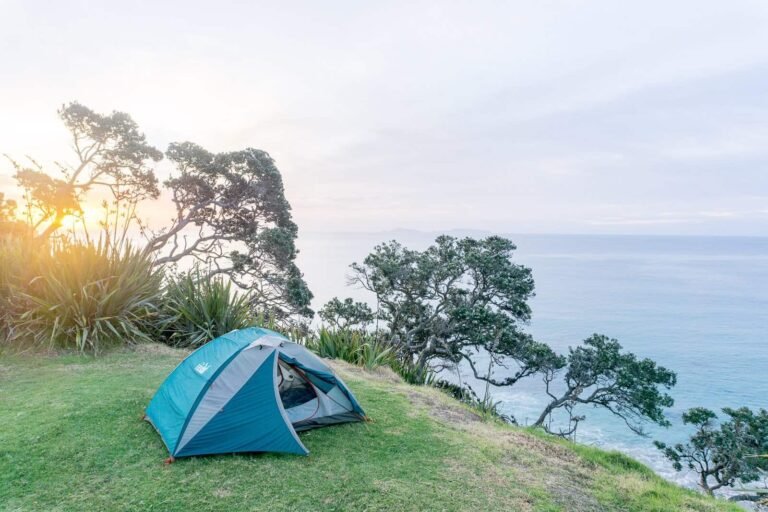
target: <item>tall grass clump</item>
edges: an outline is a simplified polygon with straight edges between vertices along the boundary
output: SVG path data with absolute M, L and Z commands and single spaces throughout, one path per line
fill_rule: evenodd
M 21 294 L 34 275 L 37 260 L 42 257 L 50 250 L 47 243 L 37 241 L 30 237 L 19 237 L 4 235 L 0 237 L 0 344 L 5 343 L 16 337 L 16 322 L 25 310 L 25 300 Z
M 415 385 L 434 386 L 437 382 L 437 378 L 434 371 L 427 367 L 420 367 L 411 361 L 397 358 L 391 368 L 407 383 Z
M 220 278 L 209 278 L 196 270 L 178 276 L 169 278 L 163 294 L 160 324 L 161 336 L 167 344 L 178 347 L 196 348 L 212 340 L 233 330 L 243 328 L 253 324 L 250 306 L 249 296 L 233 290 L 230 282 Z
M 75 242 L 56 244 L 48 250 L 41 250 L 28 262 L 34 275 L 29 281 L 20 283 L 17 295 L 24 303 L 25 311 L 16 322 L 15 337 L 34 341 L 37 345 L 57 349 L 75 349 L 82 352 L 96 353 L 110 346 L 135 343 L 149 340 L 147 332 L 156 315 L 162 276 L 159 270 L 153 268 L 151 260 L 128 245 L 115 250 L 104 243 L 89 244 Z
M 307 337 L 303 342 L 306 347 L 322 357 L 334 359 L 340 359 L 356 365 L 371 369 L 381 366 L 391 366 L 395 364 L 396 356 L 394 349 L 390 344 L 380 339 L 374 334 L 362 331 L 342 329 L 332 330 L 321 328 L 315 335 Z

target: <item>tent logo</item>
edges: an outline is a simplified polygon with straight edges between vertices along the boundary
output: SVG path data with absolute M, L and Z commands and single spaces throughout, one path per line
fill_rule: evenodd
M 205 362 L 198 364 L 194 369 L 198 374 L 203 375 L 210 367 L 209 363 Z

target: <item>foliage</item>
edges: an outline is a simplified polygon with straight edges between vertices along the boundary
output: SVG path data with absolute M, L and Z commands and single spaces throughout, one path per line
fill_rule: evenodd
M 17 218 L 16 214 L 17 202 L 10 199 L 5 199 L 4 193 L 0 191 L 0 237 L 4 238 L 11 237 L 30 236 L 28 226 Z
M 356 302 L 351 298 L 346 298 L 342 301 L 335 297 L 327 302 L 319 312 L 321 319 L 335 329 L 365 329 L 374 319 L 374 315 L 367 303 L 363 302 Z
M 321 328 L 317 333 L 301 340 L 306 347 L 322 357 L 342 360 L 369 369 L 381 366 L 388 366 L 401 376 L 404 381 L 412 385 L 429 386 L 439 389 L 456 399 L 470 406 L 483 418 L 497 418 L 514 424 L 513 419 L 499 412 L 500 402 L 493 400 L 487 390 L 485 396 L 481 399 L 469 388 L 454 384 L 442 379 L 438 379 L 435 373 L 428 368 L 420 368 L 413 364 L 395 357 L 394 347 L 375 334 L 357 330 L 331 329 Z
M 426 366 L 418 366 L 411 361 L 400 358 L 396 358 L 391 367 L 407 384 L 427 386 L 434 386 L 438 381 L 435 371 Z
M 395 358 L 395 353 L 393 347 L 389 344 L 375 337 L 369 337 L 360 347 L 359 355 L 357 364 L 369 370 L 381 366 L 391 366 Z
M 406 382 L 413 385 L 432 386 L 440 389 L 456 399 L 468 405 L 484 418 L 499 418 L 514 424 L 513 419 L 502 414 L 498 409 L 500 402 L 493 400 L 488 390 L 481 400 L 472 390 L 437 378 L 436 374 L 428 368 L 421 368 L 395 357 L 394 348 L 373 333 L 367 333 L 363 331 L 338 329 L 333 331 L 322 327 L 316 334 L 301 341 L 305 346 L 322 357 L 342 360 L 369 369 L 381 366 L 389 366 Z
M 24 189 L 28 205 L 28 214 L 35 230 L 43 238 L 47 238 L 59 229 L 67 216 L 79 214 L 85 194 L 98 187 L 109 191 L 116 205 L 121 204 L 128 207 L 127 220 L 134 218 L 136 202 L 146 198 L 155 198 L 159 196 L 158 182 L 150 165 L 164 157 L 161 152 L 147 143 L 146 138 L 139 130 L 137 125 L 128 114 L 116 112 L 106 115 L 99 114 L 74 101 L 59 110 L 59 115 L 72 136 L 76 162 L 74 166 L 57 163 L 58 171 L 55 177 L 44 171 L 41 165 L 31 159 L 31 166 L 26 166 L 14 161 L 17 182 Z
M 42 346 L 97 353 L 108 346 L 148 341 L 147 330 L 156 317 L 162 276 L 147 257 L 128 245 L 120 250 L 111 248 L 105 244 L 58 243 L 26 264 L 31 264 L 34 277 L 16 295 L 26 302 L 26 309 L 17 322 L 17 336 L 30 339 Z
M 0 340 L 8 341 L 12 339 L 17 339 L 16 333 L 18 320 L 29 305 L 21 294 L 35 275 L 35 270 L 38 266 L 38 260 L 44 257 L 51 250 L 47 242 L 33 239 L 27 236 L 20 237 L 5 235 L 0 237 Z
M 340 511 L 490 510 L 644 512 L 648 511 L 727 512 L 743 510 L 736 505 L 684 489 L 653 474 L 648 468 L 622 455 L 537 434 L 526 429 L 489 423 L 481 428 L 454 426 L 446 413 L 456 410 L 450 399 L 428 388 L 415 388 L 364 372 L 346 372 L 341 375 L 374 422 L 341 425 L 299 433 L 302 442 L 312 451 L 309 458 L 278 454 L 228 455 L 182 459 L 165 468 L 161 465 L 168 452 L 152 426 L 138 419 L 157 387 L 187 353 L 161 346 L 145 344 L 135 351 L 112 351 L 97 359 L 72 355 L 49 358 L 2 357 L 0 377 L 0 508 L 10 510 L 70 510 L 74 511 L 135 510 L 174 512 L 201 510 L 237 512 L 259 510 L 279 512 L 325 508 Z
M 196 348 L 212 340 L 233 330 L 243 328 L 253 324 L 252 320 L 248 294 L 244 294 L 233 291 L 230 283 L 220 277 L 210 278 L 196 270 L 177 277 L 169 276 L 163 295 L 159 322 L 162 338 L 170 345 L 179 347 Z
M 297 251 L 295 245 L 298 229 L 292 219 L 281 176 L 273 160 L 266 152 L 251 148 L 240 151 L 214 154 L 195 144 L 186 142 L 171 144 L 166 154 L 177 170 L 166 183 L 175 206 L 176 216 L 169 228 L 153 234 L 147 244 L 146 253 L 156 253 L 165 250 L 165 254 L 157 259 L 156 264 L 176 263 L 184 259 L 200 261 L 208 268 L 208 276 L 224 275 L 239 287 L 249 290 L 253 308 L 284 316 L 295 314 L 312 317 L 313 313 L 309 306 L 312 296 L 295 262 Z
M 15 210 L 17 206 L 15 200 L 6 200 L 3 192 L 0 192 L 0 222 L 7 222 L 15 219 Z
M 514 423 L 514 420 L 503 414 L 500 410 L 501 400 L 494 400 L 490 394 L 486 394 L 481 398 L 474 397 L 476 398 L 468 402 L 468 403 L 479 415 L 485 419 L 501 419 L 510 423 Z
M 141 200 L 159 197 L 160 191 L 152 164 L 163 158 L 163 153 L 150 145 L 130 116 L 124 113 L 99 114 L 78 103 L 69 103 L 58 112 L 72 138 L 76 164 L 72 166 L 59 163 L 56 172 L 50 173 L 32 158 L 27 165 L 13 160 L 16 180 L 25 193 L 28 219 L 32 229 L 45 240 L 59 230 L 68 216 L 82 219 L 83 207 L 89 193 L 98 189 L 109 194 L 111 202 L 105 201 L 101 235 L 108 245 L 120 246 L 128 239 L 129 229 L 136 223 L 148 242 L 143 252 L 159 266 L 186 260 L 204 263 L 209 276 L 224 275 L 239 287 L 249 290 L 252 309 L 286 317 L 295 314 L 310 317 L 314 314 L 309 307 L 312 295 L 295 263 L 297 227 L 292 220 L 280 173 L 267 152 L 249 148 L 241 151 L 213 154 L 189 142 L 169 145 L 167 156 L 177 170 L 165 183 L 175 207 L 176 216 L 171 226 L 153 232 L 137 216 L 137 205 Z M 81 227 L 87 241 L 91 238 L 84 220 Z M 0 200 L 0 215 L 6 205 Z
M 527 301 L 533 294 L 534 285 L 530 269 L 513 263 L 510 258 L 515 247 L 510 240 L 494 236 L 479 240 L 470 238 L 458 239 L 448 236 L 439 236 L 434 245 L 423 251 L 409 250 L 394 241 L 377 246 L 364 260 L 362 264 L 354 263 L 352 282 L 375 294 L 384 320 L 404 360 L 413 362 L 420 371 L 430 366 L 438 367 L 445 363 L 454 364 L 464 360 L 477 378 L 498 386 L 512 385 L 520 379 L 557 364 L 560 360 L 547 345 L 535 341 L 520 329 L 520 324 L 528 322 L 531 313 Z M 513 370 L 507 378 L 500 380 L 477 369 L 474 358 L 481 352 L 487 352 L 497 366 Z
M 360 331 L 344 330 L 331 330 L 322 327 L 317 333 L 306 338 L 303 342 L 306 347 L 322 357 L 333 359 L 340 359 L 356 365 L 371 369 L 380 366 L 393 366 L 395 359 L 393 347 L 380 339 L 373 334 Z
M 755 412 L 748 408 L 744 407 L 738 409 L 724 408 L 723 412 L 729 419 L 717 423 L 717 414 L 707 408 L 698 407 L 687 410 L 683 415 L 684 424 L 691 425 L 696 429 L 687 442 L 669 446 L 661 442 L 654 442 L 678 472 L 685 468 L 695 471 L 699 476 L 699 486 L 710 495 L 716 490 L 726 486 L 732 486 L 737 482 L 746 483 L 758 480 L 762 475 L 761 471 L 768 470 L 768 459 L 759 456 L 768 448 L 768 413 L 765 409 Z
M 664 426 L 670 425 L 664 414 L 664 409 L 673 405 L 673 399 L 662 390 L 671 388 L 676 382 L 676 374 L 648 359 L 638 359 L 634 353 L 624 352 L 618 341 L 599 334 L 594 334 L 577 347 L 569 350 L 564 378 L 565 390 L 556 396 L 552 389 L 552 383 L 562 370 L 553 369 L 545 373 L 546 394 L 552 399 L 535 422 L 535 426 L 548 428 L 545 423 L 555 411 L 562 410 L 568 412 L 571 421 L 568 430 L 559 432 L 560 436 L 573 434 L 583 417 L 572 415 L 576 406 L 587 405 L 603 408 L 622 419 L 633 432 L 643 435 L 642 423 L 649 421 Z

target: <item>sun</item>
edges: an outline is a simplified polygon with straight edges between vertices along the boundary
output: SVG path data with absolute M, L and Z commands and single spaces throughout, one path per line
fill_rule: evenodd
M 80 230 L 84 228 L 90 231 L 99 228 L 103 220 L 104 210 L 100 207 L 83 204 L 80 212 L 68 215 L 62 220 L 62 227 L 69 230 Z

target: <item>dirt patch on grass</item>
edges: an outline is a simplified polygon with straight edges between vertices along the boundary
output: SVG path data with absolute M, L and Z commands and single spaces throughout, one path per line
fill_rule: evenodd
M 226 498 L 230 497 L 234 494 L 231 490 L 224 488 L 218 488 L 213 491 L 213 495 L 218 498 Z
M 451 403 L 446 400 L 447 397 L 436 396 L 413 390 L 415 391 L 408 391 L 406 395 L 411 403 L 426 409 L 432 417 L 437 419 L 452 426 L 457 426 L 475 423 L 483 421 L 482 417 L 461 406 L 459 403 Z
M 403 382 L 401 378 L 389 367 L 382 366 L 369 370 L 338 359 L 322 359 L 327 364 L 337 373 L 343 378 L 346 376 L 359 377 L 371 380 L 393 384 L 399 384 Z
M 131 348 L 133 352 L 144 354 L 170 356 L 177 356 L 181 357 L 190 354 L 189 350 L 171 347 L 167 345 L 159 343 L 140 343 Z
M 328 364 L 343 377 L 356 377 L 390 384 L 390 392 L 395 391 L 408 399 L 415 413 L 422 411 L 440 423 L 453 429 L 462 431 L 477 439 L 476 446 L 490 446 L 495 455 L 486 455 L 494 459 L 490 469 L 486 465 L 480 479 L 471 465 L 460 459 L 446 459 L 446 468 L 453 478 L 459 478 L 486 489 L 486 494 L 500 505 L 512 505 L 515 510 L 532 510 L 538 499 L 535 494 L 540 493 L 565 510 L 576 512 L 597 512 L 605 510 L 593 495 L 594 481 L 598 469 L 586 462 L 572 450 L 554 440 L 543 439 L 522 429 L 510 428 L 493 421 L 487 421 L 467 407 L 435 388 L 406 385 L 390 368 L 381 368 L 371 371 L 339 360 L 327 360 Z M 515 492 L 509 490 L 516 488 L 515 483 L 522 487 Z M 506 489 L 505 494 L 499 494 L 499 489 Z
M 10 377 L 12 373 L 12 370 L 10 366 L 6 366 L 0 365 L 0 379 L 4 379 Z
M 535 452 L 564 463 L 574 464 L 582 462 L 579 456 L 573 451 L 553 441 L 547 441 L 525 432 L 510 430 L 504 433 L 499 437 L 505 442 L 511 443 L 524 449 L 531 452 Z
M 597 470 L 583 460 L 573 451 L 555 442 L 542 439 L 523 431 L 510 430 L 502 433 L 497 428 L 497 435 L 489 439 L 503 449 L 500 465 L 511 468 L 529 485 L 538 487 L 548 493 L 553 501 L 567 510 L 577 512 L 594 512 L 604 510 L 592 494 L 593 483 Z

